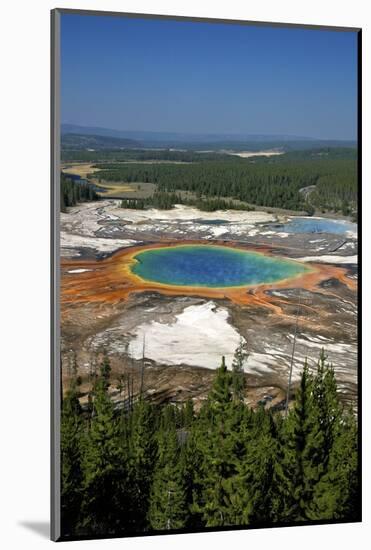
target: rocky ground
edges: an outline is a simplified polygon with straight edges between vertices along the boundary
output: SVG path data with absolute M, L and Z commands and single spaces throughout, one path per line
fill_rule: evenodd
M 170 240 L 224 241 L 256 246 L 269 246 L 274 253 L 308 262 L 339 265 L 346 269 L 346 280 L 333 277 L 323 281 L 315 288 L 282 288 L 269 290 L 270 296 L 280 307 L 276 310 L 256 305 L 241 306 L 227 299 L 212 299 L 200 296 L 169 296 L 153 291 L 136 294 L 115 303 L 70 303 L 62 308 L 62 371 L 65 384 L 69 378 L 72 353 L 76 353 L 80 373 L 83 379 L 83 391 L 87 393 L 95 365 L 94 357 L 104 349 L 109 353 L 113 367 L 111 391 L 118 403 L 124 404 L 130 392 L 136 394 L 141 386 L 154 401 L 182 401 L 192 396 L 197 406 L 204 399 L 223 354 L 230 367 L 234 351 L 242 338 L 248 342 L 249 355 L 245 364 L 247 387 L 246 399 L 253 405 L 264 399 L 268 406 L 278 405 L 284 401 L 292 352 L 296 320 L 298 324 L 293 373 L 294 385 L 298 380 L 305 358 L 313 369 L 323 347 L 335 369 L 340 388 L 345 401 L 355 401 L 357 390 L 357 308 L 354 286 L 357 276 L 356 258 L 357 240 L 355 230 L 348 230 L 341 233 L 289 233 L 282 230 L 282 224 L 288 219 L 260 211 L 245 212 L 239 211 L 205 213 L 183 205 L 168 211 L 120 209 L 118 200 L 105 200 L 97 203 L 82 204 L 61 215 L 61 259 L 101 259 L 124 247 Z M 62 277 L 78 276 L 87 270 L 72 266 L 62 267 Z M 115 381 L 122 374 L 129 386 L 118 392 Z

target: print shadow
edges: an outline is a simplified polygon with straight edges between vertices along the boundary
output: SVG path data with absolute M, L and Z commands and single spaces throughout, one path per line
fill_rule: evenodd
M 18 524 L 23 527 L 39 535 L 40 537 L 49 539 L 50 537 L 50 523 L 45 521 L 46 522 L 38 521 L 22 521 L 18 522 Z

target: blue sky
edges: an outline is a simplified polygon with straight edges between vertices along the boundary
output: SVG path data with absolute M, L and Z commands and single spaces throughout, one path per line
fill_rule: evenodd
M 357 77 L 357 37 L 355 32 L 325 31 L 302 29 L 123 18 L 103 16 L 63 14 L 61 20 L 62 53 L 61 122 L 90 126 L 98 126 L 123 130 L 140 130 L 194 133 L 263 134 L 282 134 L 331 139 L 356 139 Z

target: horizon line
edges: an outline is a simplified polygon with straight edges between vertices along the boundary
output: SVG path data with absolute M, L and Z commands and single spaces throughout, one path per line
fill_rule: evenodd
M 199 136 L 203 135 L 208 136 L 236 136 L 234 137 L 248 136 L 255 137 L 260 136 L 276 138 L 282 138 L 286 137 L 291 139 L 295 138 L 298 140 L 302 139 L 316 141 L 348 141 L 357 142 L 357 136 L 351 138 L 319 137 L 300 135 L 285 133 L 247 133 L 238 133 L 222 131 L 223 132 L 193 131 L 169 130 L 120 129 L 106 126 L 94 125 L 79 124 L 72 122 L 61 122 L 59 126 L 67 125 L 90 129 L 97 129 L 116 132 L 141 133 L 173 134 L 187 135 L 192 136 L 192 135 Z

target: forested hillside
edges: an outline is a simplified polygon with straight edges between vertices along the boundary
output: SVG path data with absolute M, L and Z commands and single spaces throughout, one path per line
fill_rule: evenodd
M 150 182 L 156 184 L 158 191 L 173 193 L 185 190 L 198 198 L 230 198 L 252 205 L 271 207 L 278 207 L 295 210 L 306 210 L 311 215 L 315 208 L 326 210 L 341 211 L 348 214 L 357 210 L 357 164 L 355 158 L 338 158 L 333 154 L 308 158 L 308 152 L 300 153 L 297 158 L 286 159 L 282 158 L 251 160 L 237 159 L 233 162 L 224 160 L 185 164 L 148 164 L 132 163 L 128 164 L 110 163 L 96 164 L 102 170 L 96 175 L 100 181 L 117 182 Z M 301 190 L 315 185 L 309 197 L 305 195 Z M 350 157 L 355 154 L 349 153 Z
M 64 151 L 68 150 L 99 149 L 114 149 L 131 148 L 140 146 L 139 142 L 134 140 L 115 137 L 111 137 L 96 135 L 90 135 L 72 133 L 68 134 L 62 134 L 61 139 L 61 146 Z
M 214 527 L 286 524 L 320 520 L 359 520 L 357 436 L 357 426 L 353 412 L 344 410 L 340 404 L 333 369 L 327 365 L 324 353 L 320 358 L 317 371 L 314 375 L 304 368 L 293 406 L 286 418 L 283 412 L 264 409 L 263 403 L 256 411 L 244 404 L 245 382 L 242 367 L 246 351 L 242 344 L 236 351 L 232 371 L 227 371 L 223 359 L 208 397 L 196 415 L 191 400 L 181 407 L 170 404 L 156 406 L 147 401 L 144 393 L 135 400 L 127 393 L 125 376 L 112 381 L 109 358 L 104 354 L 98 375 L 93 378 L 87 407 L 82 408 L 79 399 L 80 380 L 75 375 L 63 399 L 61 426 L 62 468 L 62 514 L 63 536 L 114 535 L 183 529 L 192 530 Z M 123 396 L 126 407 L 116 409 L 109 395 L 113 388 Z

